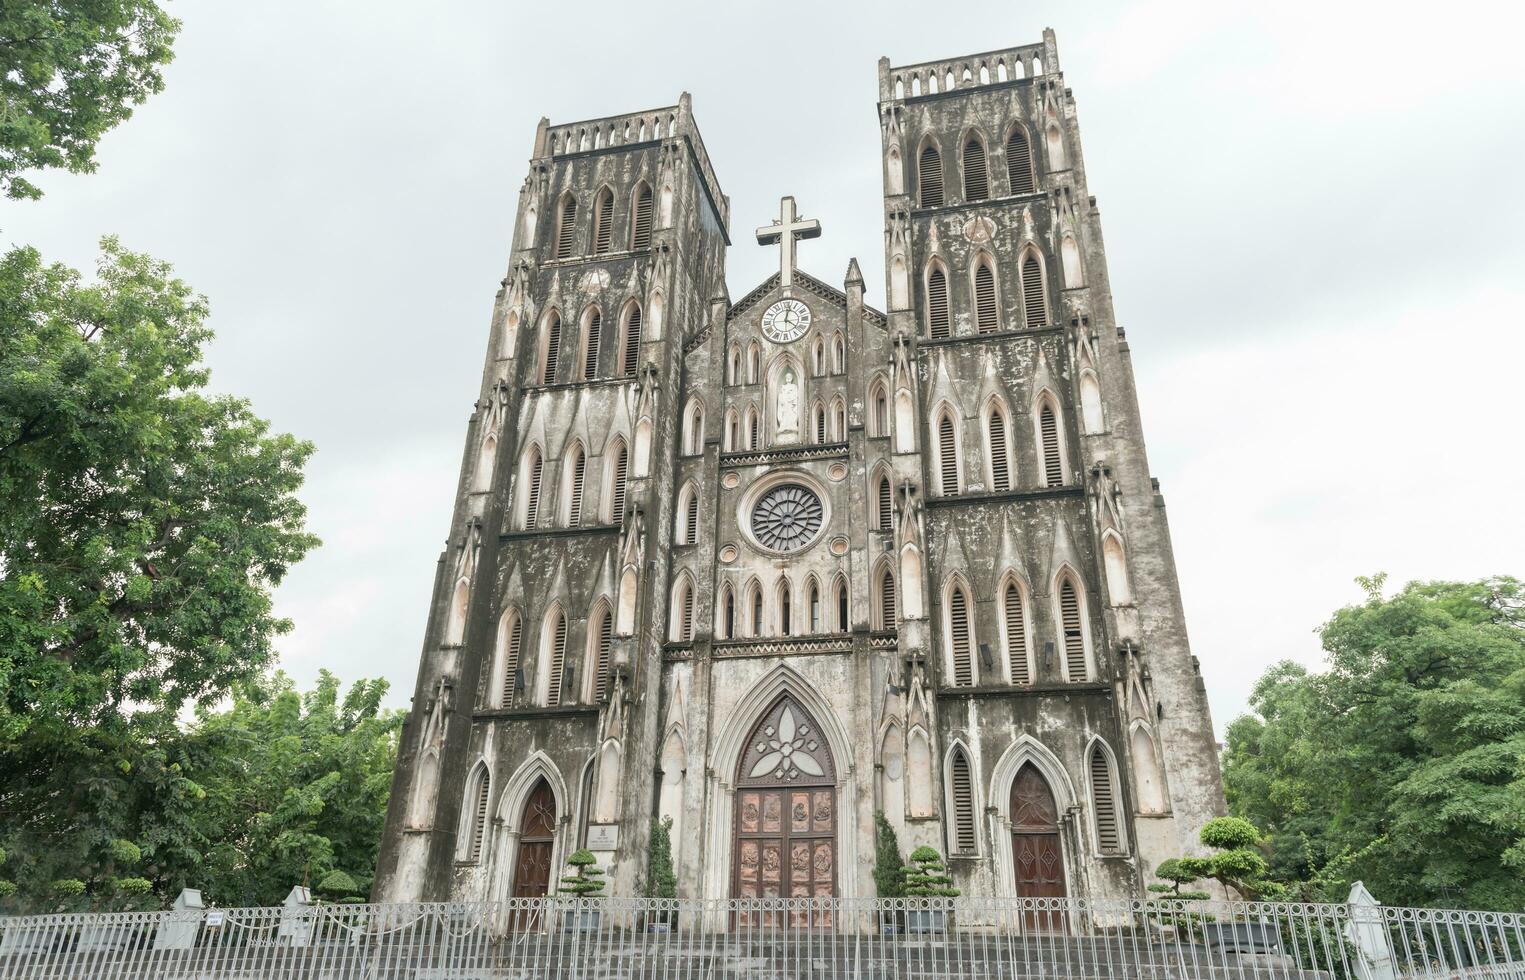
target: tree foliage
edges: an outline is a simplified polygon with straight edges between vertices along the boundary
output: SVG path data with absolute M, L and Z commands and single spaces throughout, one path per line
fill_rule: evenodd
M 296 496 L 312 445 L 270 430 L 242 399 L 204 394 L 209 372 L 201 365 L 201 348 L 209 338 L 206 303 L 161 263 L 123 249 L 110 237 L 103 242 L 97 283 L 85 285 L 77 272 L 60 265 L 44 265 L 35 249 L 16 249 L 0 260 L 0 740 L 61 738 L 144 711 L 173 715 L 189 703 L 208 703 L 266 667 L 273 657 L 272 640 L 290 625 L 271 614 L 270 591 L 317 541 L 304 530 L 305 509 Z
M 1515 579 L 1414 583 L 1384 598 L 1381 576 L 1362 580 L 1366 601 L 1340 610 L 1320 629 L 1329 669 L 1317 674 L 1289 661 L 1275 666 L 1261 678 L 1250 701 L 1255 714 L 1239 718 L 1228 729 L 1224 779 L 1231 809 L 1269 832 L 1269 874 L 1307 897 L 1341 900 L 1352 881 L 1361 878 L 1384 903 L 1516 910 L 1525 906 L 1525 591 Z
M 7 778 L 0 804 L 0 839 L 5 841 L 3 868 L 18 886 L 10 904 L 24 911 L 161 907 L 183 887 L 196 887 L 221 905 L 276 904 L 295 885 L 308 881 L 337 901 L 365 894 L 372 880 L 403 714 L 380 708 L 386 682 L 361 680 L 341 696 L 339 680 L 324 671 L 313 691 L 301 695 L 284 675 L 242 684 L 226 710 L 201 709 L 190 725 L 130 726 L 119 741 L 94 745 L 95 752 L 59 756 L 71 767 L 57 778 L 28 789 Z
M 882 811 L 875 811 L 874 817 L 876 832 L 876 854 L 873 872 L 878 898 L 900 897 L 904 894 L 905 882 L 904 864 L 896 832 Z
M 590 850 L 581 848 L 574 851 L 567 861 L 574 873 L 562 877 L 557 893 L 579 898 L 599 897 L 605 886 L 602 879 L 603 871 L 596 864 L 596 858 Z
M 912 897 L 958 897 L 961 893 L 959 889 L 952 887 L 953 879 L 947 872 L 941 856 L 935 849 L 925 846 L 919 846 L 909 855 L 909 864 L 904 867 L 904 895 Z
M 171 46 L 181 25 L 152 0 L 9 0 L 0 6 L 0 189 L 11 199 L 39 198 L 42 190 L 20 175 L 25 169 L 62 167 L 74 172 L 94 171 L 96 143 L 105 133 L 131 116 L 132 109 L 163 88 L 161 70 L 172 58 Z
M 647 885 L 647 897 L 668 899 L 677 897 L 677 885 L 672 855 L 671 829 L 674 822 L 670 816 L 659 819 L 652 818 L 648 850 Z

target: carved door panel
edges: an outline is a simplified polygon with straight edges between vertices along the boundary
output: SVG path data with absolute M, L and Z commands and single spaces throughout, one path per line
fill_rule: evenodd
M 1063 851 L 1059 831 L 1057 807 L 1047 782 L 1034 766 L 1023 765 L 1013 784 L 1011 800 L 1012 848 L 1016 893 L 1020 898 L 1061 899 L 1066 897 Z M 1025 926 L 1031 930 L 1047 932 L 1065 931 L 1067 920 L 1062 910 L 1054 907 L 1057 903 L 1050 902 L 1044 907 L 1024 911 Z
M 793 699 L 786 696 L 765 714 L 748 740 L 738 775 L 733 842 L 735 896 L 743 898 L 824 898 L 836 895 L 836 797 L 833 761 L 815 723 Z M 795 926 L 830 926 L 830 913 L 799 911 L 789 913 Z
M 533 788 L 527 800 L 519 822 L 520 836 L 510 894 L 516 898 L 541 898 L 548 894 L 553 870 L 551 865 L 556 823 L 555 797 L 549 785 L 542 779 Z M 539 925 L 538 909 L 528 908 L 511 912 L 510 928 L 533 929 Z

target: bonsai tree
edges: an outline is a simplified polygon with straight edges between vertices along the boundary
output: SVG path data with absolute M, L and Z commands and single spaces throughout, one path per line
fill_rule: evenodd
M 930 847 L 922 846 L 915 849 L 910 856 L 910 864 L 904 868 L 904 895 L 915 897 L 956 897 L 961 894 L 959 890 L 952 887 L 952 879 L 947 873 L 939 853 Z
M 676 898 L 676 878 L 672 860 L 671 837 L 672 817 L 653 819 L 649 843 L 647 890 L 647 897 L 662 899 Z
M 882 811 L 876 811 L 874 815 L 876 830 L 876 858 L 873 874 L 879 898 L 895 898 L 905 895 L 905 869 L 898 842 L 898 837 Z
M 596 866 L 596 859 L 590 850 L 580 847 L 567 860 L 568 865 L 576 870 L 574 874 L 563 876 L 557 894 L 567 894 L 577 898 L 589 898 L 598 897 L 604 886 L 602 879 L 603 871 Z
M 336 869 L 330 871 L 321 878 L 313 889 L 325 900 L 340 904 L 360 904 L 366 900 L 358 893 L 362 890 L 358 883 L 344 871 Z
M 1248 901 L 1266 900 L 1274 901 L 1285 897 L 1286 887 L 1267 878 L 1269 868 L 1259 849 L 1264 840 L 1258 829 L 1249 821 L 1236 817 L 1222 817 L 1207 821 L 1198 836 L 1202 843 L 1217 852 L 1205 857 L 1184 857 L 1165 861 L 1156 870 L 1155 875 L 1172 883 L 1148 886 L 1150 891 L 1183 899 L 1205 899 L 1212 896 L 1204 891 L 1181 891 L 1181 886 L 1202 880 L 1215 880 L 1235 891 Z

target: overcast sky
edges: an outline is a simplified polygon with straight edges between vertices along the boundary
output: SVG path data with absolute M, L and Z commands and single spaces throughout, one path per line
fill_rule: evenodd
M 857 255 L 874 305 L 884 306 L 876 59 L 903 64 L 1034 42 L 1051 26 L 1078 110 L 1089 179 L 1102 213 L 1119 321 L 1131 342 L 1151 460 L 1168 503 L 1193 650 L 1201 661 L 1219 730 L 1242 711 L 1260 670 L 1283 657 L 1320 662 L 1315 629 L 1336 607 L 1359 599 L 1353 576 L 1387 570 L 1395 581 L 1525 573 L 1519 405 L 1525 301 L 1525 72 L 1517 47 L 1525 22 L 1517 4 L 1304 2 L 1042 3 L 466 3 L 174 0 L 168 7 L 185 22 L 164 91 L 101 143 L 97 175 L 44 174 L 42 203 L 0 203 L 0 239 L 87 268 L 103 233 L 164 259 L 212 302 L 214 387 L 248 397 L 276 426 L 317 443 L 303 496 L 324 546 L 292 572 L 277 599 L 297 628 L 280 642 L 285 667 L 305 684 L 324 666 L 345 678 L 385 675 L 398 705 L 411 696 L 436 557 L 445 539 L 467 420 L 477 391 L 493 294 L 506 268 L 516 198 L 540 115 L 559 123 L 672 104 L 687 90 L 733 217 L 729 288 L 739 298 L 775 268 L 776 249 L 757 247 L 751 233 L 791 193 L 825 233 L 801 247 L 801 267 L 834 284 Z

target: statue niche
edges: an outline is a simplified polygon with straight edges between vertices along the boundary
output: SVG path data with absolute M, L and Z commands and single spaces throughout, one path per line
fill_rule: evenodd
M 801 442 L 801 403 L 803 399 L 801 388 L 802 367 L 792 354 L 785 354 L 778 357 L 770 367 L 768 374 L 767 397 L 768 410 L 766 418 L 770 428 L 767 441 L 769 445 L 787 445 Z

